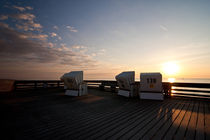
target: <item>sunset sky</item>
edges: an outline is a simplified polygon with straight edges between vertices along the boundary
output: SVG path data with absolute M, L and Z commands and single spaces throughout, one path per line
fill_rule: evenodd
M 62 74 L 74 70 L 83 70 L 85 75 L 85 79 L 113 79 L 115 75 L 123 71 L 132 70 L 136 72 L 136 77 L 139 77 L 140 72 L 161 72 L 165 78 L 175 77 L 176 78 L 210 78 L 210 1 L 206 0 L 177 0 L 173 1 L 167 0 L 70 0 L 18 0 L 14 1 L 2 0 L 0 2 L 0 79 L 59 79 Z

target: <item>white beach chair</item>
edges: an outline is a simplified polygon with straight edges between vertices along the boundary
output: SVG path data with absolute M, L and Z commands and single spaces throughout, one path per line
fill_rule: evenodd
M 158 100 L 162 100 L 164 99 L 163 90 L 162 81 L 162 77 L 161 73 L 141 73 L 140 76 L 140 91 L 139 93 L 140 99 L 147 99 Z
M 135 77 L 135 72 L 133 71 L 126 71 L 128 72 L 123 72 L 117 75 L 115 78 L 119 86 L 118 95 L 124 96 L 127 97 L 133 97 L 134 95 L 134 91 L 135 79 L 134 81 Z
M 66 73 L 60 78 L 64 83 L 64 89 L 66 89 L 66 90 L 65 94 L 71 96 L 81 96 L 87 94 L 87 85 L 83 80 L 83 71 L 71 71 L 73 72 Z

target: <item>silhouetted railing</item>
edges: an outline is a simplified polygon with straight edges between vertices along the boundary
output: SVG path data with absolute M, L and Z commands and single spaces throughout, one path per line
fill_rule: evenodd
M 170 96 L 172 92 L 172 96 L 199 97 L 210 98 L 210 84 L 206 83 L 175 83 L 163 82 L 163 88 L 165 93 Z M 48 88 L 62 88 L 64 87 L 64 83 L 62 81 L 58 80 L 16 80 L 14 86 L 16 91 L 17 90 L 33 89 Z M 114 81 L 108 80 L 85 80 L 90 88 L 93 87 L 98 88 L 102 90 L 108 89 L 113 92 L 116 92 L 118 88 L 117 82 L 113 80 Z M 135 82 L 135 84 L 140 85 L 140 82 Z
M 16 80 L 15 82 L 14 89 L 17 90 L 33 89 L 44 88 L 54 88 L 63 87 L 64 85 L 64 83 L 62 81 L 58 80 Z
M 210 98 L 210 84 L 208 83 L 172 83 L 172 95 L 175 96 L 182 96 L 195 97 L 199 97 Z

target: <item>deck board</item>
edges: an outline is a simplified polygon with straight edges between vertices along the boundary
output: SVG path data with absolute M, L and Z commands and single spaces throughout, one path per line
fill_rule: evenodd
M 37 95 L 34 90 L 30 97 L 30 91 L 28 94 L 19 92 L 16 96 L 4 98 L 0 98 L 0 107 L 2 114 L 0 117 L 2 134 L 1 137 L 7 139 L 35 139 L 39 140 L 62 139 L 99 139 L 103 140 L 108 139 L 170 139 L 206 139 L 210 139 L 210 102 L 206 99 L 201 99 L 174 97 L 163 101 L 143 100 L 136 98 L 131 99 L 118 96 L 113 93 L 93 89 L 89 89 L 89 95 L 80 97 L 71 97 L 65 96 L 63 91 L 39 91 Z
M 205 131 L 205 138 L 206 140 L 210 139 L 210 110 L 209 105 L 210 107 L 209 103 L 206 102 L 204 111 L 205 113 L 204 121 L 205 119 L 204 123 L 205 121 L 205 127 L 204 125 Z
M 186 112 L 186 113 L 183 118 L 181 122 L 181 123 L 176 131 L 174 137 L 173 135 L 173 139 L 177 140 L 180 139 L 184 139 L 185 133 L 187 129 L 189 122 L 189 121 L 191 117 L 194 106 L 194 101 L 191 101 L 189 107 Z
M 195 139 L 198 140 L 204 140 L 205 138 L 205 136 L 204 131 L 205 133 L 204 128 L 204 113 L 203 106 L 204 106 L 203 102 L 199 102 L 198 116 L 197 121 L 196 134 Z
M 194 106 L 194 108 L 192 114 L 192 115 L 189 121 L 190 121 L 187 129 L 185 137 L 187 137 L 185 138 L 191 140 L 195 138 L 196 127 L 197 123 L 198 112 L 199 106 L 199 102 L 197 101 Z

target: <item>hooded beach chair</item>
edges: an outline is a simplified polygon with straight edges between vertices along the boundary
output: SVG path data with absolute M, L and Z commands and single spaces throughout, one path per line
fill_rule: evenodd
M 87 94 L 87 85 L 83 80 L 83 71 L 72 71 L 68 73 L 66 73 L 60 78 L 64 83 L 64 87 L 66 90 L 65 94 L 71 96 L 79 96 Z
M 161 73 L 141 73 L 140 76 L 140 94 L 139 92 L 140 99 L 147 99 L 158 100 L 162 100 L 164 99 L 163 90 L 162 81 L 162 77 Z
M 133 71 L 126 71 L 128 72 L 123 72 L 117 75 L 115 78 L 119 86 L 118 95 L 119 95 L 127 97 L 132 97 L 134 96 L 134 92 L 135 78 L 135 72 Z

